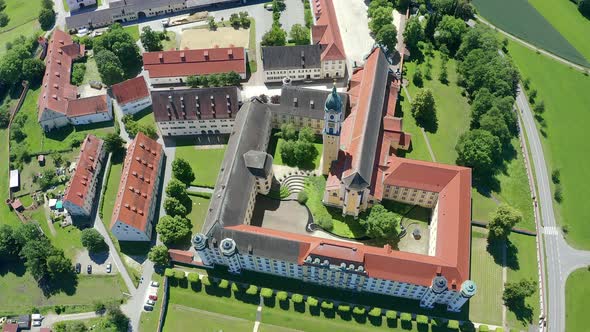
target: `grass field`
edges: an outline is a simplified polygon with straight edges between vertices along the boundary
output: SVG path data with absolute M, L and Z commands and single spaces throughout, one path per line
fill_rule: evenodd
M 155 127 L 153 128 L 157 128 L 155 121 L 154 115 L 151 106 L 133 115 L 134 120 L 137 121 L 138 125 L 151 125 Z
M 529 3 L 551 23 L 581 54 L 585 56 L 586 60 L 590 62 L 590 43 L 587 41 L 590 34 L 590 20 L 586 18 L 578 11 L 577 6 L 574 2 L 570 1 L 538 0 L 529 0 Z
M 4 267 L 0 272 L 0 290 L 0 315 L 15 314 L 21 314 L 28 311 L 33 307 L 41 308 L 58 304 L 69 306 L 87 306 L 86 311 L 91 311 L 92 304 L 96 301 L 106 301 L 117 300 L 121 298 L 124 287 L 122 280 L 119 276 L 78 276 L 78 285 L 74 288 L 68 288 L 67 292 L 60 293 L 47 297 L 43 293 L 35 281 L 29 274 L 25 272 L 23 266 L 18 266 L 10 271 L 6 271 Z
M 37 20 L 38 12 L 36 9 L 41 7 L 41 0 L 31 0 L 27 1 L 19 0 L 5 0 L 6 7 L 3 12 L 4 12 L 8 15 L 9 19 L 7 26 L 0 28 L 0 55 L 6 51 L 5 47 L 7 42 L 11 42 L 17 37 L 21 35 L 27 37 L 31 36 L 40 31 L 39 24 Z M 31 10 L 31 8 L 35 8 L 35 10 Z
M 132 36 L 133 40 L 137 42 L 140 38 L 140 34 L 139 27 L 138 25 L 129 25 L 131 26 L 126 26 L 125 25 L 124 30 Z
M 566 287 L 566 330 L 569 332 L 580 332 L 587 331 L 588 327 L 585 320 L 588 313 L 588 308 L 590 305 L 590 289 L 588 286 L 590 283 L 590 272 L 588 269 L 584 268 L 575 271 L 570 274 L 567 280 Z
M 566 237 L 569 243 L 580 249 L 590 249 L 590 225 L 586 222 L 590 217 L 590 208 L 585 199 L 590 193 L 590 189 L 582 179 L 590 179 L 590 168 L 586 167 L 589 156 L 581 151 L 587 151 L 587 142 L 590 137 L 586 125 L 590 120 L 590 114 L 587 109 L 590 104 L 590 94 L 581 92 L 590 90 L 590 78 L 568 67 L 530 50 L 512 41 L 509 45 L 509 53 L 518 67 L 523 77 L 530 79 L 532 88 L 538 91 L 537 100 L 543 100 L 546 107 L 544 116 L 547 127 L 543 129 L 548 137 L 541 136 L 549 172 L 556 168 L 560 168 L 564 199 L 561 204 L 554 204 L 557 217 L 561 223 L 569 226 L 569 232 Z M 559 88 L 555 89 L 554 82 L 559 82 Z
M 123 165 L 124 159 L 124 154 L 122 155 L 112 155 L 111 160 L 110 172 L 106 184 L 106 189 L 103 198 L 104 202 L 102 205 L 102 218 L 108 228 L 110 224 L 113 211 L 119 187 Z
M 187 217 L 191 221 L 192 225 L 192 230 L 191 234 L 195 234 L 201 231 L 206 217 L 207 215 L 210 199 L 196 196 L 189 195 L 192 201 L 192 211 Z
M 280 137 L 277 141 L 274 137 L 271 139 L 271 143 L 269 143 L 269 153 L 274 150 L 273 157 L 273 164 L 278 165 L 287 165 L 283 161 L 281 157 L 281 147 L 286 141 Z M 314 143 L 317 152 L 316 157 L 311 163 L 304 165 L 306 166 L 302 168 L 311 170 L 316 169 L 320 166 L 320 162 L 323 149 L 323 143 Z
M 178 158 L 183 158 L 189 162 L 195 174 L 196 178 L 193 185 L 199 186 L 214 187 L 221 165 L 225 151 L 225 147 L 216 149 L 200 149 L 193 145 L 182 145 L 177 147 L 175 156 Z
M 176 50 L 177 46 L 177 36 L 175 32 L 171 31 L 167 31 L 167 35 L 169 39 L 170 40 L 163 40 L 162 42 L 163 50 Z
M 8 140 L 8 130 L 4 129 L 0 129 L 0 198 L 0 202 L 5 202 L 8 197 L 9 180 L 8 176 L 9 170 L 9 166 L 8 159 L 9 161 Z M 8 205 L 4 204 L 0 204 L 0 224 L 8 224 L 14 226 L 20 224 L 20 221 L 14 212 L 10 211 Z
M 583 65 L 588 65 L 587 59 L 565 38 L 526 0 L 474 0 L 473 3 L 476 7 L 480 15 L 501 29 L 528 42 L 571 61 Z M 545 14 L 555 16 L 554 20 L 560 20 L 565 24 L 569 23 L 568 16 L 559 16 L 552 7 L 549 13 Z M 578 37 L 582 40 L 587 39 L 587 35 L 577 29 Z M 552 4 L 556 1 L 546 0 L 542 0 L 548 4 Z M 568 1 L 563 1 L 565 5 L 569 5 Z M 571 26 L 572 31 L 576 31 L 574 26 Z
M 503 287 L 502 280 L 502 266 L 494 261 L 494 257 L 487 251 L 487 232 L 476 227 L 472 227 L 471 264 L 471 278 L 476 284 L 478 288 L 477 293 L 469 302 L 470 313 L 469 317 L 471 321 L 502 326 L 502 291 Z M 501 250 L 496 245 L 493 250 Z
M 96 60 L 95 61 L 94 57 L 89 57 L 86 62 L 86 69 L 82 84 L 89 84 L 90 81 L 98 81 L 100 82 L 102 80 L 98 71 Z
M 432 80 L 424 80 L 424 88 L 430 88 L 433 93 L 437 107 L 438 128 L 435 133 L 427 132 L 427 136 L 430 143 L 437 162 L 455 164 L 457 154 L 455 150 L 456 143 L 460 135 L 469 129 L 470 117 L 471 110 L 466 98 L 461 95 L 461 89 L 457 84 L 456 62 L 451 59 L 448 64 L 448 85 L 442 84 L 438 79 L 440 68 L 440 55 L 435 51 L 435 58 L 431 59 L 432 67 Z M 512 142 L 513 148 L 516 152 L 513 159 L 506 163 L 505 169 L 495 176 L 498 183 L 497 188 L 491 188 L 491 193 L 481 193 L 474 189 L 472 193 L 473 201 L 473 219 L 485 222 L 489 220 L 490 213 L 494 212 L 499 202 L 505 202 L 519 209 L 524 215 L 523 221 L 517 226 L 531 230 L 535 230 L 531 196 L 523 160 L 516 137 Z M 404 131 L 412 133 L 412 151 L 405 154 L 406 158 L 432 161 L 426 146 L 426 142 L 420 129 L 416 124 L 411 114 L 409 100 L 404 91 L 401 105 L 404 121 Z M 416 62 L 405 62 L 406 77 L 411 78 L 416 69 Z M 411 84 L 407 88 L 413 98 L 420 89 Z M 426 65 L 421 64 L 421 72 L 425 73 Z

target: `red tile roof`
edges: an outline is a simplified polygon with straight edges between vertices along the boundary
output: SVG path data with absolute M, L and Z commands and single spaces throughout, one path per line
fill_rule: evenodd
M 114 96 L 120 105 L 122 105 L 145 98 L 150 97 L 150 92 L 148 88 L 144 76 L 140 76 L 135 78 L 127 80 L 112 86 L 112 91 Z
M 66 33 L 56 28 L 49 43 L 46 59 L 46 69 L 38 101 L 39 119 L 46 108 L 65 115 L 68 109 L 68 101 L 77 99 L 77 88 L 70 84 L 72 62 L 76 59 L 84 55 L 85 50 L 84 45 L 75 44 L 70 36 Z
M 149 52 L 143 54 L 143 60 L 144 68 L 148 71 L 151 78 L 172 77 L 180 77 L 194 75 L 202 75 L 220 73 L 225 73 L 233 71 L 242 74 L 246 74 L 246 65 L 245 61 L 246 55 L 244 47 L 233 47 L 231 48 L 219 48 L 188 50 Z
M 193 264 L 194 260 L 193 259 L 194 254 L 192 252 L 180 250 L 173 249 L 169 249 L 168 251 L 171 261 L 180 263 L 189 264 Z
M 67 188 L 64 197 L 64 201 L 68 201 L 77 206 L 83 206 L 85 198 L 89 193 L 90 187 L 90 183 L 95 176 L 99 176 L 96 173 L 102 152 L 104 141 L 93 135 L 87 135 L 81 147 L 80 153 L 77 161 L 76 168 Z
M 94 114 L 99 113 L 106 113 L 111 111 L 108 105 L 108 95 L 100 95 L 96 96 L 73 100 L 68 102 L 67 115 L 69 117 L 77 117 L 81 116 Z
M 49 328 L 42 328 L 41 327 L 40 332 L 50 332 L 53 331 Z
M 312 0 L 312 9 L 316 19 L 316 23 L 312 28 L 313 42 L 321 44 L 323 46 L 321 58 L 322 61 L 331 60 L 346 60 L 344 48 L 338 24 L 336 12 L 333 4 L 333 0 Z
M 154 140 L 139 132 L 128 148 L 122 172 L 122 176 L 112 217 L 110 227 L 112 228 L 116 221 L 120 221 L 141 231 L 145 231 L 149 221 L 148 219 L 149 209 L 154 199 L 156 198 L 158 188 L 155 188 L 155 184 L 160 173 L 160 164 L 163 154 L 163 149 L 161 145 Z
M 18 324 L 14 323 L 5 323 L 2 331 L 5 332 L 18 332 Z

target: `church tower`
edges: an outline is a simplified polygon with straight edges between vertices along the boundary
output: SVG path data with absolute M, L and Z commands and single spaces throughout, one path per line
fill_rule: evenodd
M 344 116 L 342 108 L 343 107 L 341 98 L 336 89 L 335 84 L 332 91 L 326 100 L 325 107 L 323 137 L 323 153 L 322 174 L 327 175 L 333 162 L 337 160 L 340 147 L 340 137 L 342 121 Z

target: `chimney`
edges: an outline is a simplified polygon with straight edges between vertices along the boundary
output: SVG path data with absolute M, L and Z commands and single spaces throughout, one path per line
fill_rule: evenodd
M 186 53 L 182 52 L 180 54 L 180 58 L 182 62 L 185 62 L 186 61 L 185 54 Z
M 158 56 L 160 64 L 161 63 L 165 62 L 164 61 L 163 57 L 163 53 L 159 53 Z
M 298 99 L 299 98 L 295 97 L 293 99 L 293 105 L 294 107 L 298 107 Z
M 229 59 L 233 59 L 233 49 L 229 48 L 227 52 L 228 56 Z
M 315 104 L 313 100 L 311 100 L 310 103 L 310 107 L 311 109 L 315 109 Z
M 204 53 L 204 57 L 207 62 L 209 59 L 209 54 L 208 50 L 205 50 Z

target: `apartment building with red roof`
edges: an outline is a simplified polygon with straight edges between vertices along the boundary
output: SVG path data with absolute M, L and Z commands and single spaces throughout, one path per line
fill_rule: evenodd
M 38 100 L 38 121 L 44 130 L 48 131 L 72 124 L 76 125 L 87 124 L 112 120 L 111 99 L 105 95 L 78 99 L 78 88 L 70 83 L 72 67 L 74 61 L 85 55 L 85 45 L 74 43 L 70 35 L 63 31 L 55 29 L 47 47 L 47 54 L 45 60 L 46 68 Z
M 103 146 L 105 141 L 93 135 L 87 135 L 81 146 L 80 153 L 76 162 L 75 170 L 67 186 L 63 200 L 64 208 L 73 216 L 89 217 L 91 215 L 97 191 L 97 186 L 99 175 L 104 165 L 104 159 L 106 152 Z
M 144 69 L 148 72 L 151 85 L 171 84 L 184 84 L 189 76 L 197 76 L 235 72 L 239 74 L 242 79 L 246 78 L 247 53 L 243 47 L 229 47 L 227 48 L 218 48 L 183 50 L 178 50 L 151 52 L 143 53 L 143 59 Z
M 152 105 L 152 101 L 150 92 L 146 82 L 144 76 L 140 76 L 112 85 L 111 90 L 112 94 L 117 101 L 117 103 L 124 115 L 132 115 Z
M 110 230 L 119 241 L 150 241 L 153 228 L 153 219 L 157 205 L 157 196 L 162 170 L 163 156 L 164 152 L 162 146 L 154 140 L 139 132 L 128 148 L 123 167 L 121 179 L 110 224 Z

